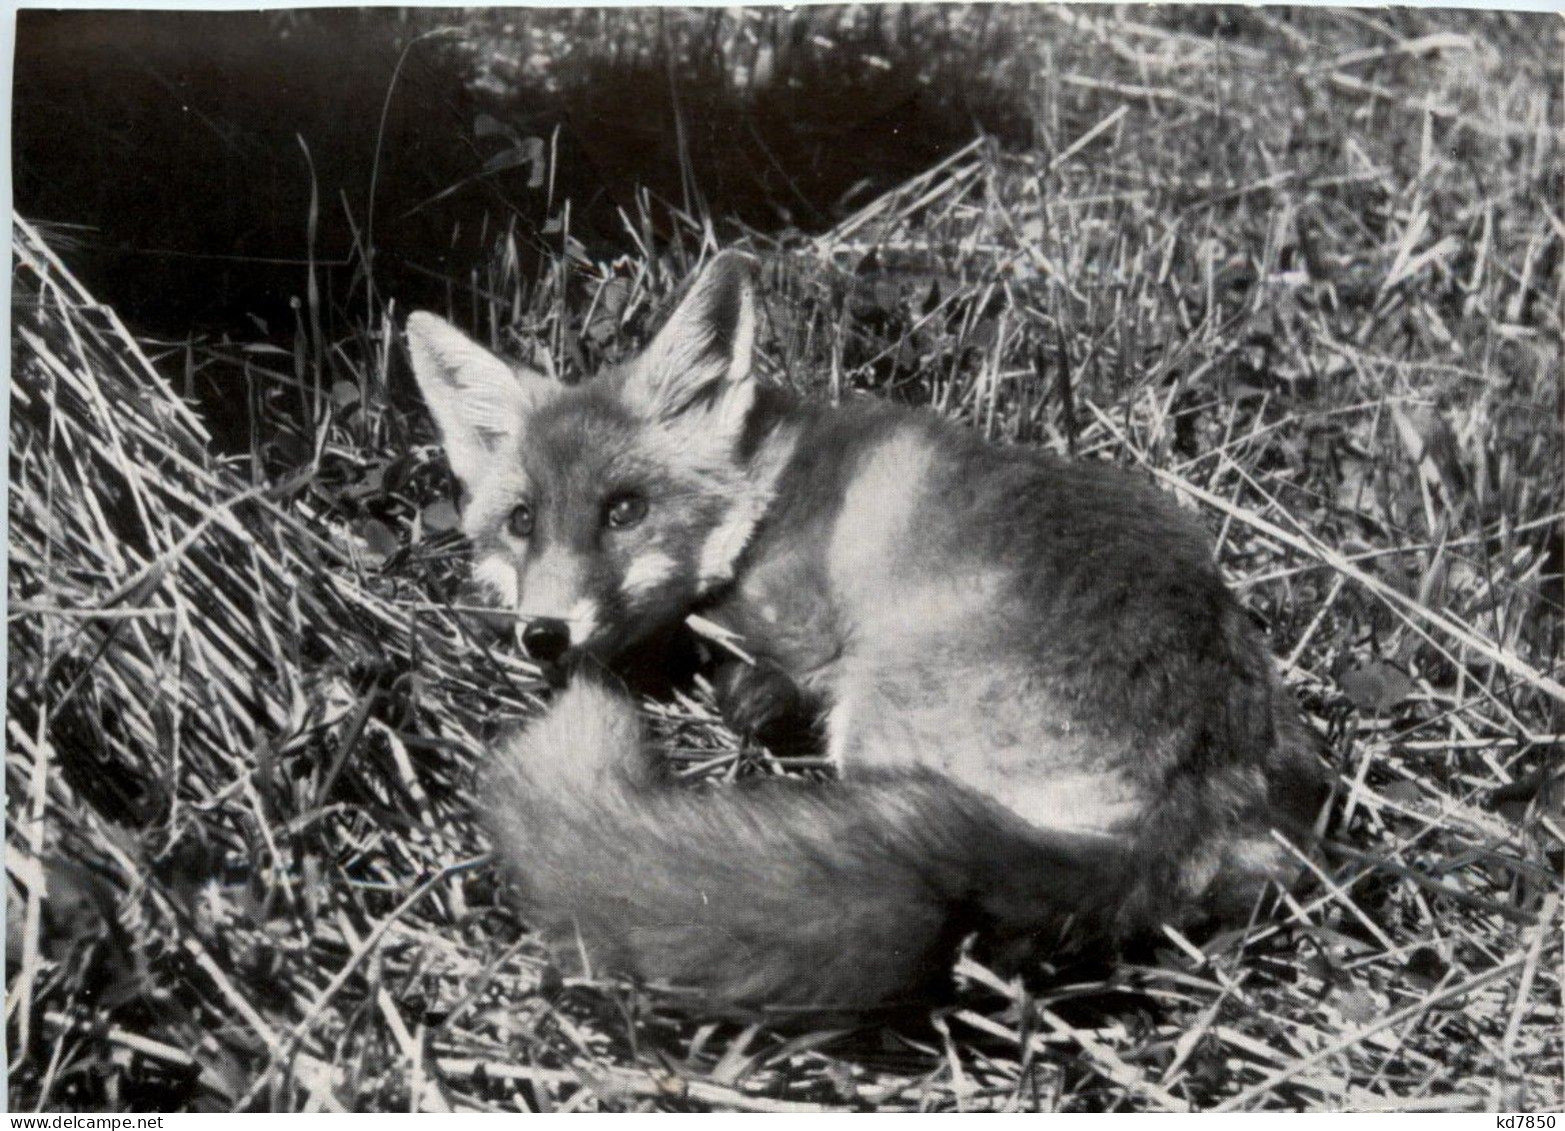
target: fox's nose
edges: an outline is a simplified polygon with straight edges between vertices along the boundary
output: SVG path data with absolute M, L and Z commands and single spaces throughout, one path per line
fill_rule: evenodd
M 530 658 L 541 663 L 552 663 L 560 659 L 570 646 L 570 628 L 565 622 L 551 618 L 538 618 L 529 623 L 522 632 L 522 644 Z

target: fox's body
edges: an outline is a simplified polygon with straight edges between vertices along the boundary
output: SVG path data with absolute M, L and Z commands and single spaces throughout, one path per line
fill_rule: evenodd
M 677 789 L 659 779 L 623 703 L 597 687 L 576 688 L 498 761 L 491 821 L 533 919 L 607 967 L 694 987 L 719 1003 L 853 1007 L 891 1001 L 939 969 L 954 940 L 973 930 L 1002 950 L 1108 940 L 1251 898 L 1286 863 L 1272 829 L 1300 838 L 1317 805 L 1319 772 L 1308 731 L 1276 676 L 1262 638 L 1217 574 L 1206 535 L 1163 494 L 1116 469 L 992 445 L 933 414 L 864 401 L 833 408 L 760 387 L 748 374 L 753 319 L 746 267 L 724 256 L 706 272 L 644 354 L 572 390 L 506 367 L 428 315 L 409 320 L 416 369 L 468 498 L 463 520 L 475 546 L 475 575 L 531 625 L 523 637 L 548 659 L 615 655 L 697 612 L 735 634 L 755 665 L 732 665 L 719 680 L 736 725 L 755 730 L 784 710 L 820 718 L 841 783 L 778 782 L 712 793 Z

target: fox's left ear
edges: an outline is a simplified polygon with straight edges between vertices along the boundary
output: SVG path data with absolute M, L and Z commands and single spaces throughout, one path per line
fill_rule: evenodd
M 740 425 L 754 395 L 749 381 L 756 326 L 752 258 L 729 250 L 718 255 L 696 278 L 664 326 L 629 367 L 624 390 L 626 398 L 651 417 L 668 420 L 698 406 L 719 411 L 719 417 Z

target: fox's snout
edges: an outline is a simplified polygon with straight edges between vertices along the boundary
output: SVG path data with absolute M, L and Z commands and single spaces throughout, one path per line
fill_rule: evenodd
M 507 553 L 497 551 L 478 560 L 471 578 L 477 594 L 508 620 L 507 626 L 530 659 L 542 664 L 556 664 L 593 644 L 602 626 L 599 602 L 589 595 L 592 583 L 586 563 L 577 555 L 546 551 L 529 563 L 520 563 Z

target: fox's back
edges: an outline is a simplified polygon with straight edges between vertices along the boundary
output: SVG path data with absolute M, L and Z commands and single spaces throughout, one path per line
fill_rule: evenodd
M 1224 853 L 1189 866 L 1200 839 L 1219 847 L 1224 827 L 1240 837 L 1276 822 L 1264 767 L 1278 754 L 1278 715 L 1294 709 L 1277 686 L 1263 638 L 1224 584 L 1212 560 L 1210 538 L 1167 494 L 1116 467 L 990 444 L 933 414 L 869 401 L 828 410 L 785 402 L 773 407 L 766 443 L 787 445 L 792 457 L 776 485 L 776 502 L 743 559 L 731 598 L 714 611 L 821 697 L 831 750 L 847 774 L 873 766 L 917 765 L 940 770 L 994 798 L 1039 827 L 1159 842 L 1166 857 L 1186 860 L 1184 886 L 1202 886 Z M 1284 755 L 1304 765 L 1306 751 Z

